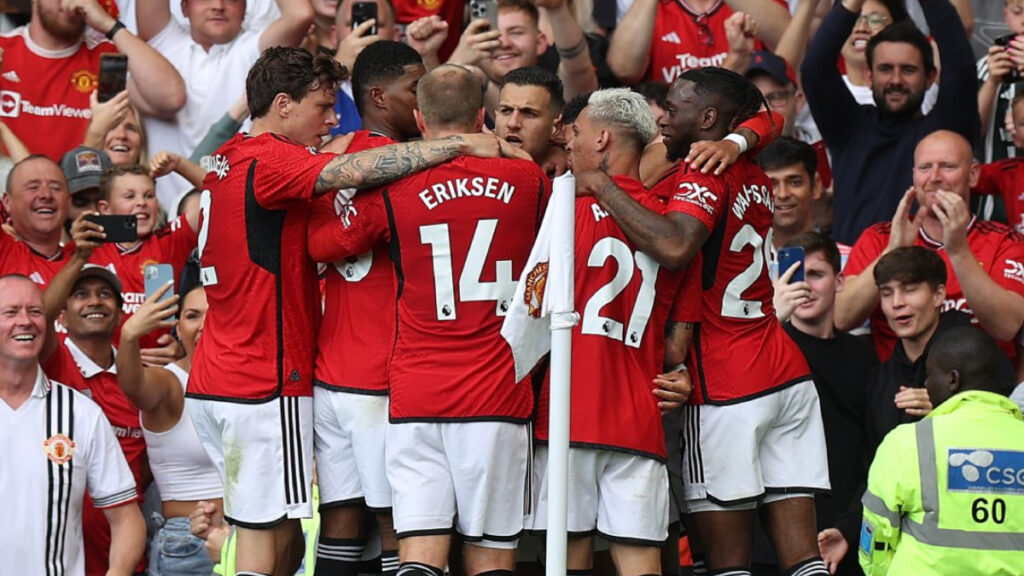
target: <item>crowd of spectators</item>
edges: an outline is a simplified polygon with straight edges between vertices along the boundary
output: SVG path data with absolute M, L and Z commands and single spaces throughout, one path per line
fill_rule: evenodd
M 1024 155 L 1024 0 L 180 0 L 37 0 L 4 16 L 0 38 L 0 338 L 0 427 L 26 446 L 0 461 L 0 499 L 24 535 L 0 546 L 19 574 L 282 574 L 423 576 L 534 573 L 541 543 L 519 533 L 544 530 L 546 450 L 506 463 L 477 460 L 526 452 L 547 441 L 548 386 L 543 365 L 522 385 L 499 329 L 520 274 L 536 237 L 553 180 L 571 170 L 578 177 L 576 279 L 581 324 L 574 332 L 573 446 L 570 477 L 569 574 L 885 574 L 882 551 L 915 573 L 933 573 L 900 557 L 878 453 L 893 459 L 894 429 L 951 414 L 956 402 L 986 403 L 1010 414 L 1002 430 L 1020 430 L 1021 414 L 992 392 L 1023 402 L 1024 344 Z M 945 545 L 984 553 L 991 572 L 1023 566 L 1024 435 L 997 448 L 1016 455 L 1010 509 L 984 508 L 985 518 L 1007 517 L 1001 549 L 968 537 Z M 125 89 L 100 102 L 101 60 L 118 52 L 128 57 Z M 761 419 L 797 434 L 758 432 L 751 451 L 729 422 Z M 504 206 L 439 217 L 461 195 Z M 637 351 L 628 369 L 605 359 L 607 339 Z M 755 487 L 724 477 L 738 459 L 757 470 Z M 290 485 L 279 502 L 264 495 L 279 476 Z M 781 268 L 778 253 L 801 249 L 800 263 Z M 451 472 L 450 487 L 427 474 L 435 464 Z M 115 225 L 130 227 L 130 240 L 107 241 Z M 763 408 L 763 398 L 784 398 L 788 409 Z M 1003 22 L 987 20 L 998 2 Z

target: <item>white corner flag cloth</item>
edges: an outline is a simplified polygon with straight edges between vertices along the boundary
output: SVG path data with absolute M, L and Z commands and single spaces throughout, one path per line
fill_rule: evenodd
M 574 311 L 574 281 L 575 179 L 570 171 L 554 180 L 552 195 L 526 266 L 518 282 L 510 309 L 504 320 L 501 333 L 512 349 L 516 372 L 516 382 L 521 381 L 551 349 L 551 330 L 570 329 L 578 322 L 578 316 Z

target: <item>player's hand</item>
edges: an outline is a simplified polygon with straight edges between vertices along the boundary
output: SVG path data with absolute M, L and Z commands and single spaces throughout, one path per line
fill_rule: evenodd
M 334 58 L 347 68 L 351 74 L 355 60 L 364 48 L 380 39 L 378 34 L 369 34 L 369 30 L 376 25 L 376 19 L 370 19 L 358 25 L 345 39 L 340 42 Z
M 997 45 L 989 47 L 987 58 L 987 62 L 989 73 L 989 80 L 996 84 L 1000 84 L 1004 82 L 1009 74 L 1017 67 L 1007 48 Z
M 180 343 L 168 334 L 164 334 L 157 339 L 158 348 L 145 348 L 140 350 L 142 360 L 146 365 L 153 366 L 164 366 L 175 361 L 185 356 L 184 350 L 181 346 Z
M 524 151 L 511 145 L 493 134 L 477 133 L 462 134 L 455 137 L 458 142 L 460 152 L 464 155 L 486 158 L 494 158 L 499 157 L 523 159 L 532 161 L 530 155 Z
M 673 411 L 684 404 L 692 391 L 692 383 L 689 373 L 684 370 L 656 375 L 653 381 L 656 387 L 651 391 L 659 399 L 658 406 L 663 414 Z
M 88 211 L 79 215 L 73 222 L 71 226 L 70 233 L 75 246 L 75 253 L 76 257 L 86 260 L 90 258 L 95 248 L 99 247 L 106 236 L 104 229 L 100 224 L 86 219 L 86 216 L 92 215 L 93 217 L 100 214 L 95 211 Z
M 609 184 L 613 182 L 608 174 L 601 170 L 593 169 L 573 174 L 576 182 L 576 197 L 587 196 L 595 196 L 597 192 Z
M 922 202 L 915 217 L 911 218 L 911 208 L 918 195 L 918 191 L 911 186 L 905 193 L 898 206 L 891 222 L 891 232 L 887 251 L 891 251 L 897 248 L 906 247 L 913 245 L 917 237 L 928 210 L 927 206 Z
M 98 142 L 101 147 L 106 134 L 120 124 L 131 110 L 128 90 L 123 90 L 108 101 L 100 103 L 98 99 L 98 91 L 94 90 L 90 95 L 90 108 L 92 115 L 88 128 Z
M 152 178 L 158 178 L 173 172 L 178 168 L 179 162 L 182 158 L 180 155 L 166 150 L 161 150 L 154 155 L 150 160 L 150 173 Z
M 62 10 L 78 12 L 83 15 L 87 25 L 105 35 L 114 25 L 116 21 L 113 17 L 102 8 L 96 0 L 61 0 L 60 5 Z
M 848 552 L 849 546 L 839 530 L 835 528 L 827 528 L 819 533 L 817 538 L 820 556 L 831 574 L 835 574 L 839 564 Z
M 430 15 L 416 20 L 408 25 L 405 32 L 407 44 L 423 56 L 436 54 L 449 35 L 449 27 L 447 22 L 436 15 Z
M 122 337 L 131 340 L 137 340 L 146 334 L 160 328 L 173 328 L 177 322 L 171 318 L 178 312 L 179 295 L 173 295 L 164 300 L 160 300 L 172 287 L 172 282 L 168 282 L 151 295 L 122 326 Z
M 355 137 L 355 133 L 353 132 L 347 134 L 336 136 L 320 148 L 319 152 L 325 152 L 337 154 L 345 154 Z
M 967 242 L 967 227 L 971 218 L 971 214 L 964 199 L 957 193 L 940 190 L 935 193 L 936 201 L 932 208 L 935 215 L 942 225 L 943 233 L 943 242 L 945 250 L 951 255 L 959 253 L 963 250 L 968 249 Z
M 929 414 L 933 408 L 926 388 L 909 388 L 902 385 L 894 398 L 895 404 L 898 408 L 905 411 L 908 415 L 918 417 L 923 417 Z
M 490 29 L 490 23 L 485 19 L 475 19 L 465 29 L 455 49 L 449 58 L 447 63 L 466 65 L 475 65 L 482 59 L 489 58 L 493 52 L 500 44 L 500 31 Z
M 727 140 L 717 141 L 700 141 L 692 143 L 687 157 L 682 162 L 690 164 L 691 169 L 700 170 L 704 175 L 713 170 L 715 175 L 719 175 L 737 160 L 741 154 L 739 146 L 734 142 Z
M 794 262 L 774 283 L 774 291 L 773 304 L 780 323 L 788 320 L 796 309 L 810 301 L 810 285 L 805 281 L 790 283 L 793 276 L 801 265 L 801 262 Z
M 750 56 L 754 51 L 757 31 L 759 27 L 757 22 L 751 15 L 741 12 L 735 12 L 727 18 L 723 24 L 728 45 L 730 52 L 742 56 Z

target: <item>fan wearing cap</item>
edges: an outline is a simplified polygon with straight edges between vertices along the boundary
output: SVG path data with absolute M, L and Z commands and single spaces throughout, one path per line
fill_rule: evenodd
M 112 166 L 111 159 L 104 151 L 86 146 L 80 146 L 64 154 L 60 162 L 60 167 L 67 180 L 68 190 L 71 196 L 70 208 L 68 214 L 67 227 L 83 212 L 97 210 L 100 193 L 100 181 L 104 172 Z
M 120 324 L 123 286 L 119 277 L 106 267 L 86 263 L 101 240 L 102 228 L 82 215 L 72 223 L 72 236 L 75 242 L 75 252 L 64 267 L 51 281 L 43 298 L 49 321 L 59 316 L 67 330 L 67 337 L 55 346 L 46 346 L 41 356 L 44 371 L 50 378 L 70 384 L 89 396 L 98 404 L 109 420 L 134 477 L 138 493 L 143 494 L 146 488 L 143 479 L 146 463 L 145 446 L 137 408 L 133 406 L 118 386 L 115 361 L 114 334 Z M 83 511 L 87 574 L 101 574 L 106 571 L 110 540 L 109 526 L 103 514 L 87 501 Z
M 771 52 L 765 51 L 754 51 L 750 58 L 750 63 L 745 74 L 746 78 L 756 85 L 767 101 L 770 108 L 784 117 L 785 123 L 783 130 L 783 135 L 796 137 L 803 140 L 799 135 L 795 134 L 795 118 L 804 105 L 804 98 L 803 93 L 799 88 L 793 69 L 785 59 Z

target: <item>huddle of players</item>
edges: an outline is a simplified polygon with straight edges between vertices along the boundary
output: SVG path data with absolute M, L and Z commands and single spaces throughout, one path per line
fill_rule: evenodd
M 218 151 L 217 166 L 204 183 L 200 250 L 210 309 L 189 382 L 188 407 L 196 428 L 225 481 L 225 516 L 238 527 L 238 574 L 287 573 L 295 563 L 296 518 L 310 514 L 310 436 L 317 461 L 322 519 L 316 569 L 341 575 L 358 572 L 363 506 L 378 514 L 385 570 L 407 575 L 443 575 L 453 531 L 466 543 L 463 561 L 466 574 L 511 575 L 516 544 L 523 529 L 544 529 L 544 450 L 529 462 L 535 392 L 529 379 L 517 383 L 511 354 L 499 330 L 545 209 L 551 183 L 538 166 L 506 142 L 480 133 L 485 118 L 479 81 L 463 67 L 444 65 L 425 74 L 417 53 L 397 43 L 378 42 L 359 55 L 352 84 L 364 123 L 342 156 L 312 149 L 336 121 L 329 105 L 342 72 L 333 61 L 289 49 L 269 49 L 251 70 L 246 85 L 254 121 L 250 137 L 235 137 Z M 829 488 L 820 417 L 806 362 L 774 317 L 768 269 L 772 207 L 770 182 L 752 161 L 742 156 L 719 177 L 680 165 L 649 192 L 640 183 L 640 158 L 657 131 L 644 98 L 623 89 L 594 93 L 573 125 L 567 148 L 577 180 L 575 306 L 583 318 L 574 330 L 570 498 L 570 570 L 591 570 L 591 535 L 608 538 L 617 570 L 627 576 L 661 573 L 658 547 L 666 539 L 669 520 L 666 451 L 654 385 L 680 390 L 694 383 L 683 454 L 687 507 L 715 573 L 745 573 L 754 511 L 760 503 L 783 569 L 804 575 L 827 573 L 818 555 L 811 492 Z M 661 127 L 670 161 L 682 158 L 696 140 L 720 140 L 760 109 L 760 92 L 741 77 L 717 68 L 688 72 L 672 86 Z M 504 137 L 539 117 L 551 119 L 541 145 L 550 140 L 562 102 L 558 79 L 537 69 L 519 69 L 505 77 L 495 132 Z M 314 328 L 315 269 L 304 253 L 327 265 L 324 314 L 315 349 L 305 336 Z M 546 384 L 541 386 L 536 439 L 545 440 Z M 274 306 L 247 308 L 237 293 L 263 294 Z M 508 138 L 528 150 L 537 139 Z M 425 140 L 395 145 L 420 133 Z

